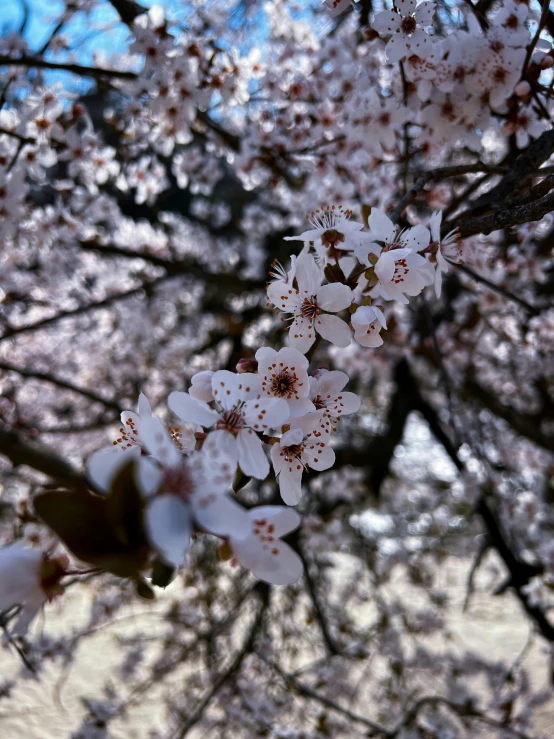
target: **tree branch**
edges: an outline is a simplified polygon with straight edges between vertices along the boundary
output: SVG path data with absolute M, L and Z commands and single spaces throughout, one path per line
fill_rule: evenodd
M 115 302 L 129 298 L 142 293 L 158 285 L 163 281 L 167 279 L 166 275 L 158 278 L 134 288 L 108 296 L 96 302 L 87 304 L 71 310 L 61 312 L 54 315 L 31 324 L 12 328 L 8 328 L 0 338 L 0 341 L 32 331 L 39 330 L 58 321 L 69 317 L 73 317 L 87 313 L 89 311 L 109 306 Z
M 80 387 L 47 373 L 17 367 L 5 362 L 0 362 L 0 370 L 16 373 L 23 377 L 44 381 L 57 386 L 63 389 L 79 394 L 93 402 L 99 403 L 121 414 L 123 409 L 114 401 L 103 398 L 95 393 L 85 388 Z
M 15 431 L 0 428 L 0 454 L 8 458 L 15 467 L 25 465 L 30 467 L 54 479 L 66 482 L 74 482 L 81 479 L 81 475 L 66 461 L 49 450 L 28 441 Z
M 40 58 L 22 56 L 22 57 L 13 57 L 0 55 L 0 66 L 18 66 L 42 68 L 69 72 L 74 74 L 96 78 L 101 78 L 108 77 L 131 80 L 137 78 L 137 73 L 130 71 L 114 70 L 110 70 L 70 63 L 53 62 Z

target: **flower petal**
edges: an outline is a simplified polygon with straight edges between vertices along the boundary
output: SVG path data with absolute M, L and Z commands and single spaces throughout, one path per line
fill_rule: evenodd
M 291 466 L 288 465 L 282 469 L 278 476 L 278 480 L 281 497 L 287 505 L 296 505 L 302 497 L 301 484 L 303 468 L 299 461 Z
M 425 248 L 429 245 L 430 239 L 429 229 L 422 225 L 417 225 L 405 231 L 402 235 L 402 241 L 404 245 L 414 251 L 418 252 Z
M 236 536 L 240 538 L 245 537 L 250 529 L 250 520 L 246 510 L 234 499 L 227 495 L 215 495 L 207 491 L 193 495 L 190 503 L 195 518 L 201 528 L 210 533 L 220 536 Z
M 382 283 L 387 283 L 391 281 L 395 271 L 395 259 L 394 252 L 385 252 L 380 257 L 374 269 L 377 276 Z
M 348 325 L 336 315 L 324 314 L 318 317 L 315 324 L 317 332 L 325 339 L 339 347 L 344 348 L 350 345 L 351 341 L 351 331 Z
M 196 399 L 208 402 L 213 401 L 212 386 L 212 379 L 214 372 L 209 370 L 199 372 L 192 376 L 191 381 L 191 386 L 189 389 L 189 394 Z
M 139 446 L 134 446 L 124 450 L 120 450 L 112 446 L 113 447 L 105 447 L 96 451 L 87 459 L 86 466 L 87 477 L 94 489 L 100 492 L 107 493 L 116 474 L 132 458 L 140 458 L 141 450 Z
M 237 438 L 238 458 L 239 465 L 243 473 L 247 476 L 262 480 L 266 478 L 269 473 L 269 463 L 263 448 L 262 442 L 255 432 L 250 429 L 242 429 L 238 434 Z
M 146 530 L 150 543 L 160 554 L 166 562 L 179 568 L 183 563 L 192 532 L 192 524 L 189 506 L 173 493 L 154 497 L 146 511 L 145 520 Z
M 289 545 L 280 540 L 267 544 L 265 550 L 260 544 L 258 539 L 253 536 L 243 540 L 231 539 L 231 546 L 237 558 L 242 565 L 251 571 L 254 576 L 266 582 L 276 585 L 284 585 L 296 582 L 302 574 L 303 566 L 299 556 Z
M 284 312 L 294 314 L 302 302 L 299 291 L 295 289 L 289 284 L 285 284 L 281 281 L 276 281 L 269 284 L 267 288 L 267 295 L 270 302 Z
M 409 49 L 406 37 L 398 32 L 392 36 L 387 45 L 385 50 L 388 63 L 394 64 L 402 60 L 408 53 Z
M 331 447 L 323 445 L 322 441 L 316 444 L 310 445 L 306 445 L 301 457 L 302 461 L 313 469 L 320 471 L 329 469 L 335 463 L 335 452 Z
M 308 351 L 315 341 L 315 333 L 313 323 L 302 316 L 297 316 L 291 326 L 288 336 L 288 345 L 293 348 L 304 354 Z
M 368 223 L 370 230 L 370 235 L 375 239 L 389 243 L 392 243 L 396 230 L 395 226 L 387 215 L 380 208 L 373 208 L 368 219 Z
M 165 467 L 170 468 L 177 467 L 181 464 L 182 458 L 180 453 L 161 420 L 155 416 L 147 417 L 139 419 L 139 429 L 140 437 L 147 451 L 161 464 Z
M 168 407 L 183 421 L 197 424 L 206 428 L 210 427 L 218 420 L 219 414 L 208 406 L 206 402 L 198 399 L 185 392 L 175 391 L 168 396 Z
M 317 293 L 317 300 L 318 306 L 324 310 L 334 313 L 338 312 L 347 308 L 352 304 L 352 289 L 346 285 L 339 283 L 333 283 L 322 286 Z
M 289 409 L 290 418 L 302 416 L 308 413 L 314 412 L 316 409 L 312 401 L 307 397 L 302 397 L 298 399 L 291 399 L 286 401 L 288 405 Z
M 425 27 L 432 25 L 436 6 L 435 3 L 428 0 L 425 0 L 417 5 L 414 15 L 417 22 Z
M 250 427 L 256 431 L 264 431 L 271 428 L 279 428 L 289 419 L 289 406 L 286 400 L 281 398 L 265 397 L 257 398 L 259 399 L 246 401 L 243 407 L 243 412 L 245 420 Z
M 301 517 L 294 509 L 284 506 L 274 506 L 268 505 L 266 506 L 260 506 L 250 509 L 249 514 L 251 521 L 255 523 L 261 519 L 265 519 L 272 528 L 272 532 L 275 537 L 281 537 L 286 535 L 297 528 L 301 522 Z
M 313 256 L 309 254 L 304 254 L 298 257 L 297 262 L 296 277 L 301 295 L 302 297 L 306 296 L 315 296 L 321 285 L 323 273 L 319 266 L 317 265 Z
M 399 27 L 401 20 L 400 14 L 388 10 L 384 10 L 376 14 L 373 21 L 372 28 L 380 34 L 385 35 L 394 33 Z
M 321 396 L 334 396 L 342 390 L 346 385 L 349 379 L 345 372 L 333 370 L 325 373 L 317 380 L 317 393 Z

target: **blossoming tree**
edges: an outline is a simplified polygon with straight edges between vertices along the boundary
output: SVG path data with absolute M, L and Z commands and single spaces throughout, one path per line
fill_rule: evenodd
M 104 688 L 90 686 L 57 736 L 92 739 L 122 736 L 307 738 L 368 736 L 398 739 L 547 736 L 542 720 L 553 695 L 536 681 L 553 643 L 554 546 L 553 224 L 554 199 L 554 15 L 546 0 L 488 2 L 345 1 L 185 2 L 146 7 L 132 0 L 64 0 L 46 16 L 25 2 L 21 22 L 0 36 L 0 440 L 2 500 L 0 527 L 0 614 L 7 676 L 0 689 L 8 718 L 30 677 L 58 685 L 80 666 L 80 647 L 108 626 L 118 635 L 118 649 L 94 662 Z M 472 624 L 474 599 L 496 595 L 529 636 L 519 654 L 493 647 L 477 652 L 451 629 L 456 614 Z M 39 736 L 24 719 L 23 731 L 10 724 L 4 736 Z M 43 40 L 28 31 L 30 16 L 46 28 Z M 134 628 L 116 630 L 133 613 Z

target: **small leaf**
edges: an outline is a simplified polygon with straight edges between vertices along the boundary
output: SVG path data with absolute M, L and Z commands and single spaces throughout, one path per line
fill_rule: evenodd
M 164 588 L 173 580 L 175 573 L 175 568 L 169 565 L 159 558 L 155 560 L 151 575 L 151 581 L 153 585 Z
M 369 224 L 368 220 L 372 210 L 371 206 L 367 205 L 368 204 L 363 204 L 362 207 L 362 217 L 364 224 L 367 229 L 369 229 Z
M 125 466 L 115 479 L 113 488 L 107 496 L 99 496 L 85 490 L 53 490 L 38 494 L 33 500 L 35 512 L 53 531 L 70 551 L 79 559 L 121 577 L 132 577 L 147 565 L 149 550 L 142 519 L 143 502 L 134 482 L 132 464 Z
M 155 594 L 153 590 L 147 582 L 141 577 L 137 577 L 135 581 L 136 591 L 137 595 L 144 599 L 151 600 L 155 600 Z

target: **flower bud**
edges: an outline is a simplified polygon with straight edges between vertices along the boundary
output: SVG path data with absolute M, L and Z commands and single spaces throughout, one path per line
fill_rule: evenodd
M 531 91 L 531 86 L 528 81 L 522 80 L 517 83 L 514 89 L 515 94 L 519 97 L 522 98 L 526 97 Z
M 540 66 L 543 70 L 552 68 L 554 65 L 554 59 L 553 57 L 549 55 L 545 55 L 541 61 Z
M 236 369 L 237 373 L 241 374 L 246 373 L 256 373 L 258 370 L 258 363 L 255 359 L 241 358 L 237 364 Z

